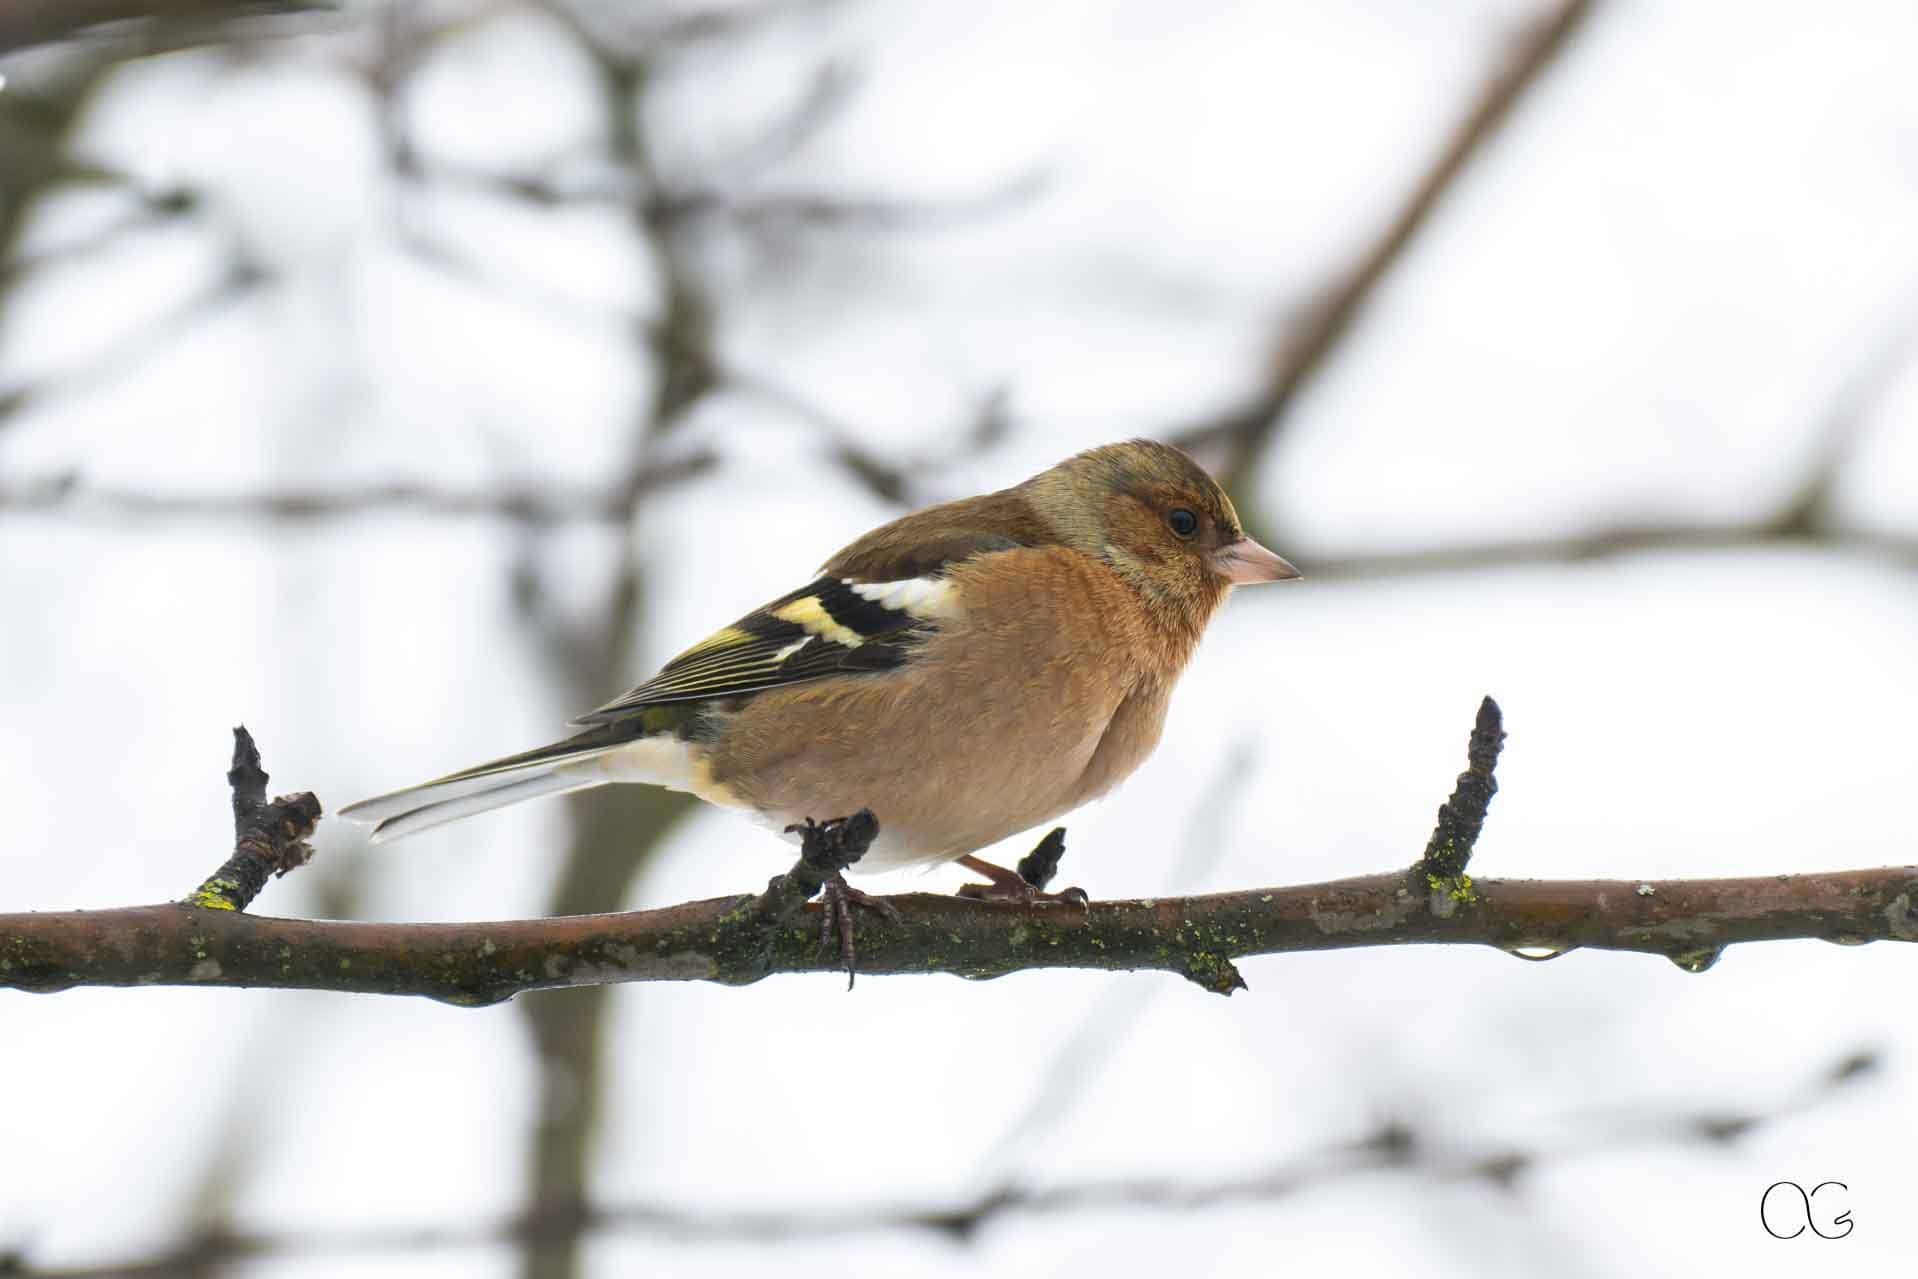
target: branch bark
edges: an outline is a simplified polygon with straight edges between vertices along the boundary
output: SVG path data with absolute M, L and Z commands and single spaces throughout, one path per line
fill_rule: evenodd
M 1692 880 L 1474 880 L 1464 896 L 1433 894 L 1420 869 L 1317 883 L 1186 897 L 1027 907 L 919 893 L 890 896 L 897 920 L 871 913 L 860 920 L 859 965 L 865 975 L 943 972 L 976 979 L 1041 968 L 1169 971 L 1223 994 L 1242 984 L 1233 961 L 1247 956 L 1407 944 L 1480 944 L 1538 959 L 1590 948 L 1663 955 L 1688 972 L 1704 971 L 1727 945 L 1771 940 L 1918 941 L 1918 865 L 1838 872 Z M 774 974 L 839 972 L 838 955 L 820 945 L 815 904 L 769 928 L 751 894 L 625 913 L 479 923 L 365 923 L 271 918 L 173 903 L 108 910 L 0 915 L 0 986 L 45 993 L 80 986 L 231 986 L 421 995 L 460 1006 L 482 1006 L 533 990 L 627 982 L 702 980 L 741 986 Z
M 1492 797 L 1503 730 L 1499 706 L 1488 696 L 1479 708 L 1463 772 L 1420 859 L 1405 870 L 1314 884 L 1175 898 L 1026 904 L 917 893 L 882 898 L 859 922 L 859 967 L 868 974 L 947 973 L 979 980 L 1037 968 L 1169 971 L 1223 995 L 1246 985 L 1234 962 L 1245 956 L 1401 944 L 1482 944 L 1537 961 L 1582 948 L 1661 954 L 1689 973 L 1711 968 L 1726 945 L 1807 937 L 1846 945 L 1878 940 L 1918 941 L 1918 866 L 1731 879 L 1620 881 L 1475 880 L 1465 871 Z M 839 971 L 840 951 L 821 944 L 820 904 L 802 904 L 820 882 L 809 837 L 807 853 L 763 892 L 640 911 L 480 923 L 364 923 L 263 918 L 239 913 L 246 903 L 209 902 L 206 885 L 185 902 L 106 910 L 0 915 L 0 987 L 47 993 L 82 986 L 212 985 L 419 995 L 462 1006 L 490 1005 L 526 991 L 644 981 L 704 980 L 742 986 L 774 974 Z M 315 812 L 319 803 L 309 793 L 264 805 L 265 776 L 244 730 L 237 730 L 232 786 L 240 847 L 259 829 L 276 830 L 295 846 L 311 826 L 260 819 L 290 802 Z

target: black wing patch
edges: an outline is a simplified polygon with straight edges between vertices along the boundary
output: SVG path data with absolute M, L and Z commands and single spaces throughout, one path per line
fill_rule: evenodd
M 908 660 L 913 643 L 933 622 L 934 609 L 926 603 L 927 590 L 910 590 L 919 583 L 884 584 L 866 589 L 882 595 L 878 600 L 858 591 L 853 583 L 834 577 L 825 577 L 768 604 L 674 657 L 653 677 L 616 700 L 572 722 L 583 727 L 625 720 L 647 707 L 667 703 L 724 699 L 833 675 L 890 669 Z

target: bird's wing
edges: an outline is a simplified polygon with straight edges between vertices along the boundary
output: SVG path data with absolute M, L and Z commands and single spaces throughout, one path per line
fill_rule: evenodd
M 907 660 L 913 640 L 943 616 L 952 615 L 951 586 L 938 576 L 868 584 L 835 577 L 823 577 L 749 614 L 671 659 L 657 674 L 618 699 L 574 721 L 582 726 L 620 722 L 660 704 L 730 698 L 832 675 L 892 669 Z
M 730 698 L 830 676 L 888 670 L 910 660 L 918 638 L 958 608 L 945 571 L 972 556 L 1022 546 L 1037 533 L 1023 507 L 999 509 L 1004 494 L 920 510 L 875 530 L 832 557 L 815 581 L 756 610 L 674 657 L 656 675 L 617 699 L 573 721 L 580 727 L 624 722 L 652 706 Z

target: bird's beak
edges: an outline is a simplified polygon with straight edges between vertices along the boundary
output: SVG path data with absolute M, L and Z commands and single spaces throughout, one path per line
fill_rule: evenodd
M 1207 558 L 1211 569 L 1234 584 L 1249 584 L 1297 579 L 1303 576 L 1295 566 L 1249 537 L 1244 537 L 1210 553 Z

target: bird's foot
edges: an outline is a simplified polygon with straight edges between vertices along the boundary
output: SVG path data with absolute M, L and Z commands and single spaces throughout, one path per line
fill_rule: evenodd
M 896 907 L 882 897 L 875 897 L 849 885 L 841 872 L 835 871 L 821 881 L 821 901 L 820 944 L 822 948 L 830 947 L 836 938 L 840 957 L 848 974 L 848 990 L 852 990 L 856 974 L 856 953 L 852 912 L 854 907 L 875 911 L 892 922 L 899 922 L 901 917 Z
M 877 835 L 877 822 L 870 810 L 863 809 L 849 817 L 817 822 L 808 818 L 785 829 L 801 836 L 803 864 L 818 875 L 821 901 L 820 945 L 829 948 L 837 939 L 838 951 L 848 974 L 848 990 L 852 989 L 856 974 L 856 953 L 853 922 L 854 906 L 878 912 L 894 923 L 901 918 L 893 903 L 849 886 L 842 872 L 860 858 Z
M 1056 873 L 1064 850 L 1064 827 L 1050 831 L 1035 849 L 1020 861 L 1016 872 L 972 856 L 958 858 L 958 864 L 986 878 L 988 883 L 963 885 L 957 895 L 975 900 L 1008 901 L 1023 904 L 1063 902 L 1086 908 L 1090 898 L 1084 890 L 1075 886 L 1056 892 L 1043 891 Z

